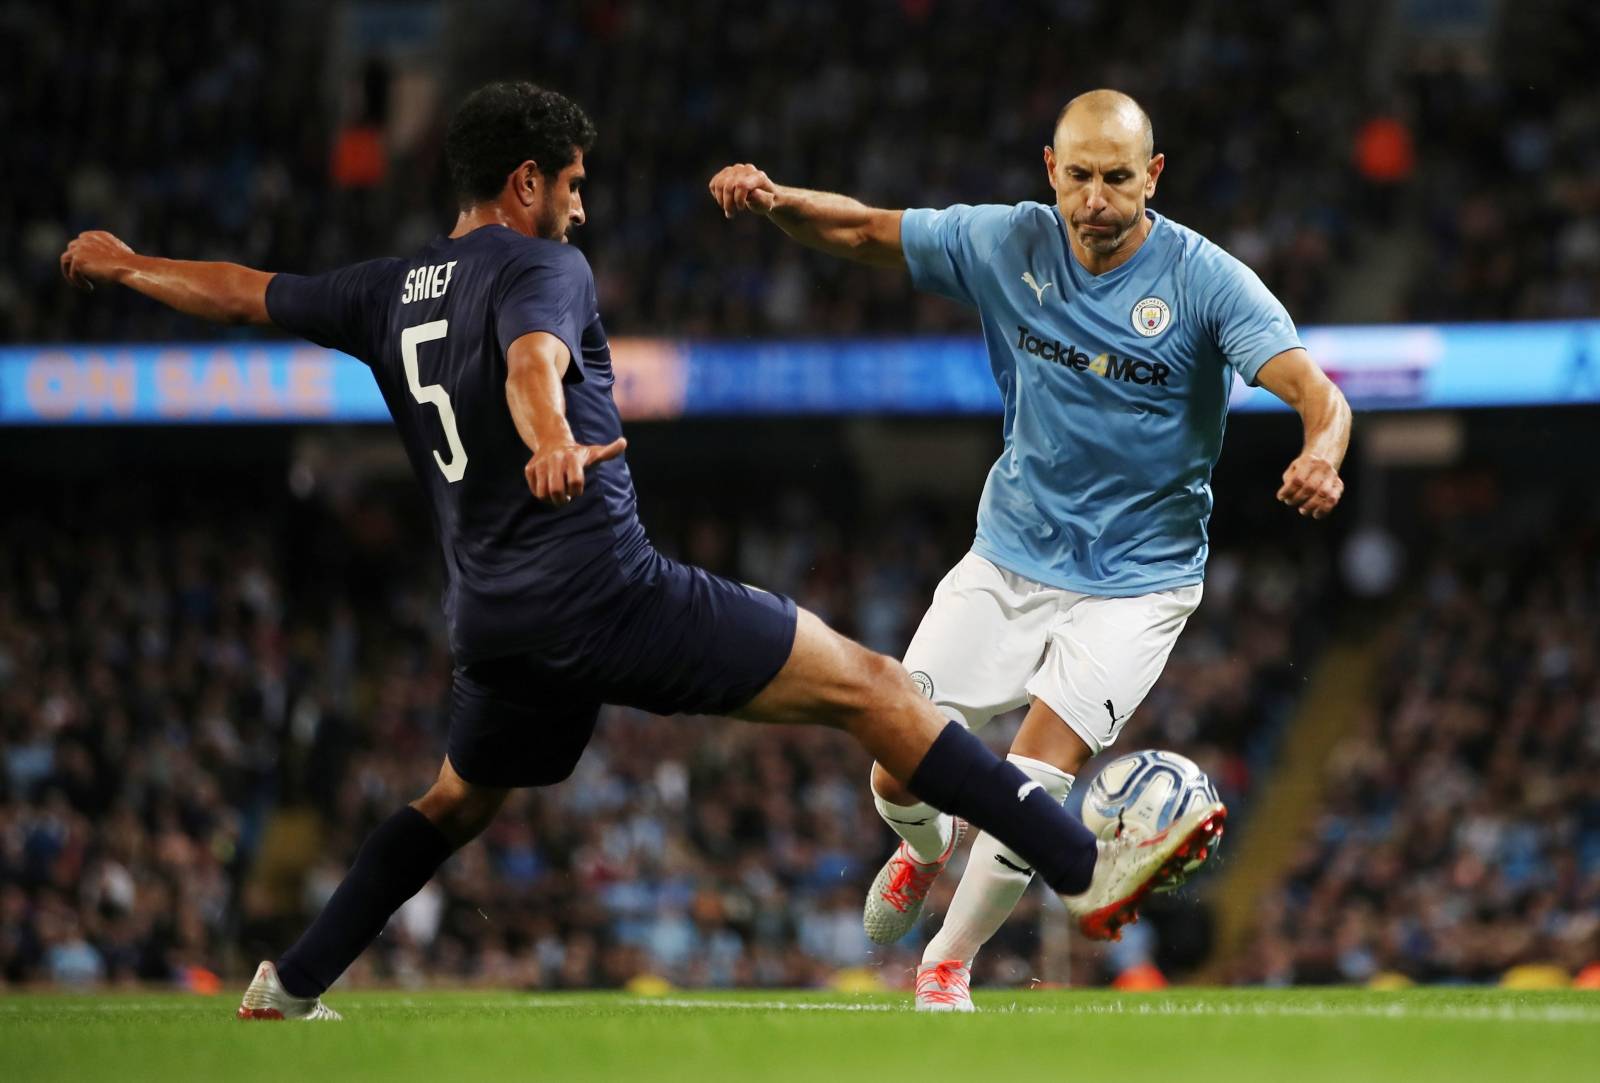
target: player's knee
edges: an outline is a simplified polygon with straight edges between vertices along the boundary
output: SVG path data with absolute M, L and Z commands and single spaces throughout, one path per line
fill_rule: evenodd
M 919 695 L 902 665 L 892 658 L 861 647 L 853 661 L 850 679 L 844 684 L 839 705 L 845 716 L 845 724 L 851 728 L 894 711 L 908 699 Z
M 886 656 L 862 647 L 855 660 L 853 678 L 847 696 L 849 706 L 858 711 L 871 711 L 881 706 L 885 701 L 897 698 L 900 691 L 899 687 L 904 681 L 904 670 L 899 664 Z

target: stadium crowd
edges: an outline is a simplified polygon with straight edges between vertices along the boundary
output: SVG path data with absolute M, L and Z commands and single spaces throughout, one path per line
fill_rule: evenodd
M 1594 311 L 1600 254 L 1600 154 L 1590 135 L 1598 100 L 1584 45 L 1600 33 L 1592 4 L 1534 3 L 1544 13 L 1462 4 L 1447 21 L 1372 0 L 1323 8 L 1205 0 L 1152 12 L 1125 5 L 1041 3 L 998 20 L 980 0 L 915 0 L 851 7 L 845 35 L 827 3 L 653 5 L 626 1 L 403 6 L 387 24 L 383 5 L 365 5 L 362 20 L 341 19 L 339 6 L 63 2 L 0 7 L 0 56 L 11 73 L 0 107 L 13 162 L 0 205 L 0 337 L 13 341 L 194 339 L 207 329 L 126 295 L 86 302 L 61 289 L 55 262 L 67 237 L 84 228 L 108 228 L 148 251 L 303 272 L 416 246 L 449 222 L 438 157 L 445 106 L 485 76 L 532 78 L 577 97 L 600 126 L 586 196 L 591 223 L 577 236 L 598 275 L 601 304 L 613 333 L 723 336 L 971 330 L 969 313 L 911 293 L 903 277 L 842 266 L 798 249 L 758 222 L 721 223 L 704 191 L 708 176 L 730 160 L 756 161 L 782 182 L 843 190 L 887 206 L 1048 199 L 1038 152 L 1065 97 L 1099 83 L 1124 88 L 1147 102 L 1168 165 L 1155 206 L 1215 238 L 1255 268 L 1302 322 L 1319 322 L 1374 262 L 1404 273 L 1336 314 L 1362 320 L 1564 316 Z M 399 40 L 431 12 L 439 22 L 409 39 L 403 62 L 372 42 Z
M 1124 87 L 1147 103 L 1169 163 L 1155 207 L 1209 234 L 1257 269 L 1303 323 L 1324 319 L 1377 252 L 1402 273 L 1354 316 L 1375 320 L 1587 316 L 1600 304 L 1600 93 L 1587 71 L 1598 8 L 1578 4 L 1462 5 L 1486 22 L 1430 35 L 1374 0 L 1319 9 L 1201 0 L 1154 20 L 1148 7 L 1041 3 L 1032 17 L 995 18 L 978 0 L 912 0 L 855 7 L 843 36 L 826 5 L 694 6 L 500 2 L 460 8 L 406 74 L 431 73 L 443 103 L 486 76 L 531 77 L 574 95 L 598 121 L 582 244 L 613 333 L 727 336 L 971 331 L 971 314 L 911 293 L 903 278 L 823 262 L 758 223 L 718 221 L 703 184 L 727 160 L 755 160 L 782 181 L 843 190 L 886 205 L 1046 198 L 1037 152 L 1065 95 L 1098 83 Z M 368 828 L 430 781 L 441 753 L 448 670 L 425 531 L 377 499 L 336 504 L 131 484 L 15 496 L 0 527 L 0 982 L 203 981 L 279 951 L 332 889 Z M 62 287 L 55 261 L 67 236 L 101 226 L 152 252 L 314 270 L 421 243 L 449 220 L 438 164 L 442 114 L 381 49 L 366 59 L 334 6 L 61 2 L 0 7 L 1 114 L 11 151 L 0 208 L 0 338 L 8 342 L 190 340 L 213 332 L 119 290 L 86 303 Z M 1406 616 L 1384 629 L 1381 699 L 1328 764 L 1329 809 L 1293 875 L 1265 906 L 1260 939 L 1234 977 L 1257 982 L 1488 978 L 1519 962 L 1587 963 L 1600 955 L 1600 767 L 1594 535 L 1578 533 L 1536 562 L 1439 556 Z M 866 798 L 866 761 L 842 735 L 608 710 L 578 776 L 558 789 L 523 794 L 405 910 L 352 976 L 554 986 L 616 985 L 647 971 L 687 984 L 806 985 L 867 960 L 897 981 L 915 964 L 917 944 L 873 955 L 860 930 L 860 894 L 890 843 Z M 1258 546 L 1214 553 L 1204 603 L 1126 740 L 1192 752 L 1240 812 L 1295 696 L 1323 562 Z M 965 546 L 971 520 L 876 510 L 871 528 L 841 534 L 802 497 L 787 495 L 759 511 L 697 510 L 658 536 L 668 552 L 782 591 L 878 649 L 900 651 L 937 579 Z M 1037 893 L 980 962 L 979 980 L 1019 980 L 1037 968 Z M 1064 41 L 1143 47 L 1123 57 Z
M 1399 615 L 1382 630 L 1377 646 L 1382 661 L 1375 708 L 1354 724 L 1326 765 L 1326 810 L 1287 881 L 1263 906 L 1260 935 L 1236 978 L 1266 983 L 1364 982 L 1390 974 L 1417 981 L 1495 981 L 1514 966 L 1554 965 L 1571 975 L 1600 960 L 1600 666 L 1600 533 L 1592 527 L 1487 558 L 1437 555 Z
M 338 881 L 364 834 L 397 805 L 423 792 L 441 758 L 449 666 L 440 637 L 432 559 L 385 499 L 362 499 L 339 511 L 235 487 L 129 484 L 68 497 L 33 494 L 0 532 L 0 982 L 187 981 L 238 971 L 283 948 Z M 874 955 L 861 930 L 861 895 L 891 841 L 866 797 L 867 760 L 843 734 L 608 710 L 576 777 L 555 789 L 517 793 L 480 843 L 467 847 L 401 914 L 352 976 L 554 986 L 615 985 L 644 972 L 691 984 L 812 985 L 841 968 L 875 965 L 890 983 L 910 975 L 920 944 Z M 1293 619 L 1316 577 L 1266 549 L 1216 555 L 1206 599 L 1128 740 L 1191 750 L 1241 809 L 1256 760 L 1295 695 Z M 850 549 L 802 497 L 789 493 L 769 512 L 697 512 L 660 537 L 666 548 L 785 592 L 875 645 L 896 651 L 909 638 L 934 583 L 968 540 L 965 516 L 889 515 Z M 986 973 L 1004 980 L 1037 965 L 1036 899 L 1003 936 Z

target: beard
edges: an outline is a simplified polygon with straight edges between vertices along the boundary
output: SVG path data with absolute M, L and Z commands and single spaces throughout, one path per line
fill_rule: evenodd
M 1084 247 L 1100 255 L 1108 255 L 1119 250 L 1143 217 L 1143 208 L 1139 207 L 1126 219 L 1107 217 L 1096 219 L 1074 219 L 1073 223 L 1079 239 Z M 1110 233 L 1086 233 L 1076 228 L 1086 224 L 1091 225 L 1112 227 Z
M 568 241 L 567 233 L 571 225 L 571 219 L 564 209 L 558 210 L 552 203 L 547 201 L 542 209 L 535 222 L 536 235 L 543 239 L 564 243 Z

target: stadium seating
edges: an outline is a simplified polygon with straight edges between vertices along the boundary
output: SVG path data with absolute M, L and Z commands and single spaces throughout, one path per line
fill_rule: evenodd
M 300 272 L 418 244 L 448 223 L 448 201 L 438 174 L 439 114 L 413 103 L 422 85 L 447 98 L 488 75 L 536 79 L 576 96 L 600 127 L 586 195 L 591 221 L 578 238 L 597 271 L 602 308 L 613 331 L 704 335 L 897 333 L 972 328 L 968 313 L 916 295 L 896 276 L 836 265 L 795 249 L 758 222 L 721 223 L 704 191 L 710 173 L 730 160 L 755 160 L 781 181 L 846 190 L 887 206 L 1048 198 L 1038 154 L 1064 98 L 1097 82 L 1114 83 L 1146 101 L 1169 164 L 1154 206 L 1214 237 L 1256 269 L 1301 322 L 1575 316 L 1595 311 L 1600 252 L 1585 120 L 1595 105 L 1579 28 L 1527 38 L 1522 19 L 1452 37 L 1388 20 L 1385 4 L 1298 10 L 1287 20 L 1275 4 L 1210 2 L 1182 6 L 1182 50 L 1165 61 L 1063 70 L 1053 57 L 1075 52 L 1069 40 L 1145 41 L 1150 16 L 1125 5 L 1069 5 L 1043 17 L 1060 42 L 1040 42 L 1035 18 L 990 19 L 981 0 L 852 8 L 850 35 L 818 34 L 828 5 L 775 3 L 730 14 L 689 6 L 484 3 L 475 20 L 429 42 L 436 54 L 406 67 L 407 95 L 383 56 L 321 81 L 282 73 L 333 71 L 326 58 L 362 56 L 332 5 L 280 22 L 257 4 L 127 7 L 70 0 L 8 9 L 3 46 L 15 88 L 5 102 L 8 142 L 31 169 L 14 171 L 0 213 L 0 338 L 23 341 L 205 337 L 209 330 L 128 296 L 82 300 L 59 288 L 55 257 L 70 233 L 107 227 L 154 251 Z M 395 150 L 352 188 L 345 149 L 381 127 Z M 960 36 L 919 33 L 932 18 L 966 28 Z M 675 102 L 683 116 L 667 124 L 645 102 Z M 1350 90 L 1382 83 L 1386 96 Z M 1398 142 L 1407 154 L 1372 153 Z
M 1469 558 L 1439 555 L 1372 644 L 1382 660 L 1378 699 L 1371 713 L 1355 720 L 1326 767 L 1324 808 L 1316 834 L 1277 894 L 1262 901 L 1259 936 L 1234 979 L 1267 983 L 1364 982 L 1394 974 L 1416 981 L 1493 981 L 1514 968 L 1552 964 L 1568 977 L 1600 958 L 1600 809 L 1593 780 L 1600 775 L 1600 641 L 1594 617 L 1600 594 L 1593 527 L 1530 546 L 1489 550 Z

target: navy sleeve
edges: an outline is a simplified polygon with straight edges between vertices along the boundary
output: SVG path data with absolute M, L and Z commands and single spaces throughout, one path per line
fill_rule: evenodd
M 393 270 L 402 262 L 391 257 L 356 264 L 318 275 L 275 274 L 268 284 L 266 298 L 268 316 L 275 325 L 318 344 L 342 351 L 371 365 L 387 310 L 385 291 L 392 287 Z
M 519 338 L 529 333 L 543 331 L 561 340 L 569 350 L 571 358 L 566 379 L 573 383 L 584 379 L 581 346 L 584 330 L 597 314 L 596 293 L 592 272 L 583 254 L 574 248 L 543 246 L 535 256 L 508 269 L 496 308 L 496 330 L 502 353 Z

